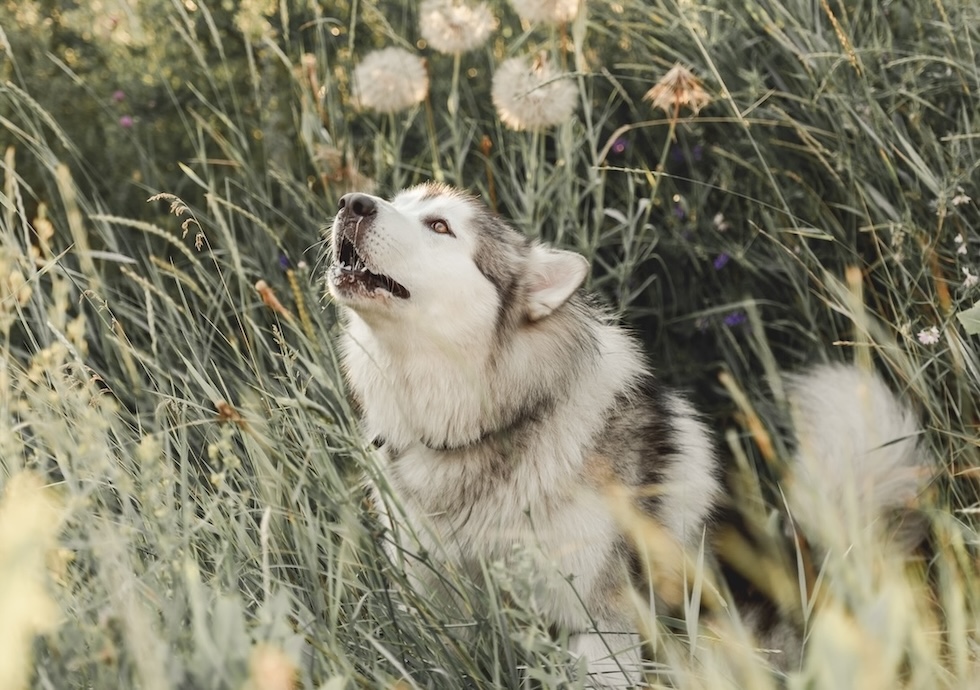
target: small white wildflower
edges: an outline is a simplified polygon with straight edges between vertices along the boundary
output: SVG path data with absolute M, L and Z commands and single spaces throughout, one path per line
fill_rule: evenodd
M 398 47 L 389 47 L 368 53 L 353 71 L 352 78 L 354 103 L 360 108 L 373 110 L 383 113 L 392 113 L 409 108 L 425 99 L 428 92 L 429 80 L 424 60 L 411 52 Z
M 952 206 L 957 206 L 971 202 L 972 198 L 966 194 L 962 186 L 957 185 L 956 190 L 956 194 L 951 200 Z
M 563 123 L 572 117 L 577 103 L 577 90 L 569 75 L 553 68 L 549 63 L 546 54 L 541 53 L 532 60 L 524 58 L 512 58 L 502 62 L 494 74 L 491 95 L 499 116 L 505 125 L 515 130 L 540 130 Z
M 578 15 L 580 0 L 509 0 L 516 12 L 523 18 L 531 22 L 539 22 L 556 25 L 570 22 Z
M 722 213 L 718 211 L 713 218 L 713 225 L 716 230 L 720 232 L 725 232 L 729 230 L 731 226 Z
M 954 236 L 954 242 L 957 246 L 956 252 L 963 255 L 967 254 L 967 247 L 964 239 L 961 233 Z
M 447 54 L 457 54 L 467 52 L 480 47 L 486 42 L 495 26 L 495 19 L 487 4 L 482 2 L 473 4 L 464 0 L 424 0 L 419 7 L 419 27 L 421 35 L 434 50 Z
M 933 345 L 939 342 L 940 334 L 937 327 L 934 326 L 927 329 L 921 330 L 917 335 L 919 342 L 925 345 Z
M 906 232 L 899 226 L 891 226 L 891 247 L 900 247 L 904 242 L 906 238 Z
M 968 289 L 973 287 L 980 282 L 980 276 L 972 273 L 968 267 L 963 267 L 962 270 L 964 277 L 962 284 L 962 287 Z

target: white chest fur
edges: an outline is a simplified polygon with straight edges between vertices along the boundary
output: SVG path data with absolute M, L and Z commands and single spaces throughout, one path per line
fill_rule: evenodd
M 432 557 L 448 559 L 466 571 L 479 573 L 481 563 L 507 563 L 514 559 L 531 559 L 538 580 L 532 584 L 543 613 L 557 623 L 577 627 L 587 624 L 579 600 L 587 595 L 615 543 L 617 529 L 605 499 L 597 488 L 581 482 L 581 459 L 565 444 L 543 435 L 516 457 L 488 457 L 493 453 L 466 451 L 453 452 L 437 451 L 419 445 L 401 454 L 387 465 L 383 473 L 398 500 L 406 524 L 393 526 L 403 546 L 410 548 L 413 540 Z

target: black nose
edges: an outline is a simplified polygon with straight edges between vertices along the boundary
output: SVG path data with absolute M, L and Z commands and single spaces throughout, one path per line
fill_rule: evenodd
M 346 207 L 348 213 L 357 217 L 364 217 L 372 215 L 377 211 L 377 207 L 374 198 L 366 194 L 360 193 L 349 193 L 341 197 L 339 204 L 339 209 L 343 211 Z

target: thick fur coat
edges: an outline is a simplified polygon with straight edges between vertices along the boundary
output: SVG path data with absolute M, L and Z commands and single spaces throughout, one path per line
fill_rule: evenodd
M 477 577 L 486 561 L 507 561 L 517 550 L 534 560 L 540 606 L 552 625 L 569 633 L 571 650 L 587 659 L 592 685 L 626 686 L 640 681 L 641 657 L 634 608 L 625 589 L 638 570 L 636 554 L 610 507 L 609 486 L 625 488 L 635 507 L 662 528 L 680 550 L 700 550 L 723 491 L 723 470 L 709 430 L 685 397 L 659 386 L 638 341 L 579 290 L 590 268 L 582 256 L 531 241 L 465 193 L 439 185 L 425 185 L 402 192 L 389 201 L 363 194 L 346 195 L 332 227 L 328 288 L 346 316 L 341 351 L 350 389 L 362 414 L 363 433 L 380 448 L 377 506 L 409 551 L 422 549 Z M 847 493 L 869 481 L 863 464 L 869 444 L 916 436 L 915 421 L 881 384 L 850 368 L 820 369 L 795 382 L 804 411 L 802 433 L 814 459 L 803 470 L 824 477 L 826 492 Z M 870 462 L 872 477 L 888 476 L 891 483 L 875 482 L 873 511 L 899 504 L 918 490 L 918 478 L 894 478 L 895 470 L 916 465 L 919 452 L 913 439 L 884 463 Z M 864 411 L 887 418 L 875 438 L 854 434 L 851 427 L 878 423 L 862 416 Z M 438 587 L 420 570 L 412 575 L 421 589 Z M 837 484 L 819 463 L 830 463 Z M 849 440 L 827 441 L 846 433 Z M 395 496 L 394 507 L 381 498 Z

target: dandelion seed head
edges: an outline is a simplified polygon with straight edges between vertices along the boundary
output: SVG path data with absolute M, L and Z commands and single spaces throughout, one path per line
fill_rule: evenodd
M 392 113 L 407 109 L 422 101 L 428 93 L 429 81 L 424 60 L 411 52 L 397 47 L 390 47 L 368 53 L 355 68 L 352 75 L 353 99 L 357 107 L 384 113 Z
M 486 42 L 495 27 L 495 19 L 487 4 L 482 2 L 474 4 L 463 0 L 424 0 L 419 7 L 419 29 L 421 35 L 434 50 L 447 54 L 457 54 L 467 52 L 480 47 Z
M 578 15 L 579 7 L 579 0 L 509 0 L 512 6 L 519 16 L 531 22 L 537 22 L 556 25 L 570 22 Z
M 563 123 L 573 116 L 577 102 L 577 89 L 566 73 L 562 73 L 551 66 L 546 55 L 542 53 L 532 59 L 512 58 L 501 63 L 494 74 L 491 95 L 499 116 L 505 125 L 515 130 L 540 130 Z
M 693 74 L 689 69 L 679 64 L 675 64 L 642 98 L 648 101 L 656 108 L 664 110 L 668 115 L 672 115 L 682 107 L 687 107 L 696 115 L 701 109 L 712 101 L 712 97 L 706 92 L 700 79 Z

